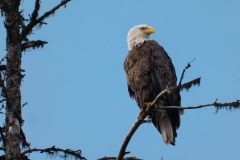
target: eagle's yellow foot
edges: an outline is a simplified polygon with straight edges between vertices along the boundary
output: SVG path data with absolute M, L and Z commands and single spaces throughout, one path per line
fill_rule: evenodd
M 152 102 L 146 102 L 144 103 L 147 108 L 151 108 L 151 106 Z

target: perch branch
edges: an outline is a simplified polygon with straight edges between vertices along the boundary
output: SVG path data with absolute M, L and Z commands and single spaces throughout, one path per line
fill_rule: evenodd
M 53 147 L 41 149 L 37 148 L 33 148 L 25 151 L 21 153 L 23 157 L 26 154 L 34 152 L 46 153 L 52 155 L 55 153 L 59 152 L 63 152 L 65 154 L 60 156 L 63 158 L 67 158 L 68 155 L 74 156 L 76 159 L 85 160 L 87 159 L 81 155 L 81 150 L 76 150 L 66 149 L 56 148 L 55 146 L 51 146 Z

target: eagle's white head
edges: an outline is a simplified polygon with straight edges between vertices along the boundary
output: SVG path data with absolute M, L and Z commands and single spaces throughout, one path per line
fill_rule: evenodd
M 128 50 L 131 51 L 134 46 L 137 45 L 140 47 L 143 43 L 149 39 L 149 35 L 153 33 L 154 33 L 154 29 L 152 27 L 145 24 L 141 24 L 141 25 L 134 26 L 134 27 L 130 29 L 130 32 L 129 30 L 127 39 L 128 45 Z

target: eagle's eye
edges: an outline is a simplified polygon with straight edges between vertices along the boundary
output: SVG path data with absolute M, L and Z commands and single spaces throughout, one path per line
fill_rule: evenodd
M 141 27 L 140 30 L 144 30 L 148 28 L 146 27 Z

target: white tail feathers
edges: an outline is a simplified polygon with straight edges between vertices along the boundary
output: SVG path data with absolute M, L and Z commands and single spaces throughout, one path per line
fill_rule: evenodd
M 155 118 L 156 116 L 157 126 L 156 124 L 157 129 L 161 132 L 163 140 L 166 144 L 170 144 L 168 143 L 174 144 L 175 142 L 175 136 L 173 132 L 172 126 L 168 115 L 165 109 L 164 109 L 161 111 L 156 113 Z

